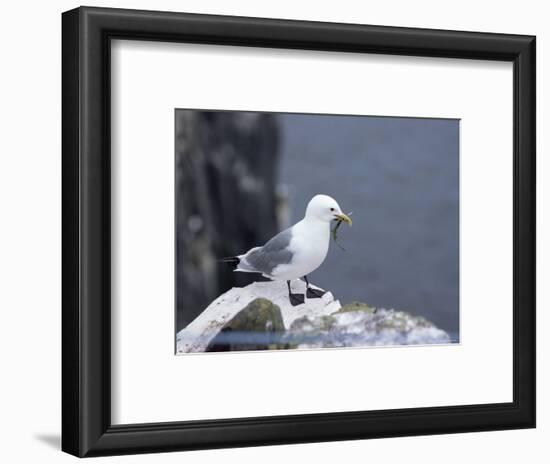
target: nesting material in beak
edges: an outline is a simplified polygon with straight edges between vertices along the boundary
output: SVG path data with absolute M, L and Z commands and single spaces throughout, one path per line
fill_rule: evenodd
M 352 222 L 351 218 L 347 215 L 343 213 L 339 213 L 341 214 L 335 214 L 336 219 L 346 223 L 351 227 L 352 226 Z

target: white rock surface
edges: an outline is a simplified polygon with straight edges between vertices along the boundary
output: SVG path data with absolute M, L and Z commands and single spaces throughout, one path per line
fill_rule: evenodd
M 333 313 L 341 308 L 340 302 L 334 299 L 333 295 L 328 291 L 322 298 L 307 299 L 303 305 L 292 306 L 289 301 L 286 282 L 271 281 L 269 282 L 256 282 L 242 288 L 233 288 L 216 299 L 192 322 L 178 333 L 176 339 L 177 353 L 204 352 L 208 345 L 224 326 L 230 320 L 253 300 L 260 297 L 268 299 L 280 308 L 285 328 L 287 331 L 295 320 L 304 316 L 314 318 Z M 304 282 L 296 280 L 291 283 L 293 293 L 305 293 L 306 286 Z M 314 288 L 320 287 L 310 285 Z
M 366 310 L 354 310 L 334 313 L 328 317 L 319 317 L 297 320 L 286 334 L 286 340 L 292 342 L 302 349 L 332 347 L 354 347 L 379 346 L 449 344 L 451 340 L 448 334 L 422 317 L 413 316 L 407 313 L 390 309 L 376 308 L 370 308 Z

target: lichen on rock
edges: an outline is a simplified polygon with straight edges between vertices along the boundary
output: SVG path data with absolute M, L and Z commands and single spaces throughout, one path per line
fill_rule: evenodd
M 394 345 L 431 344 L 451 343 L 449 335 L 424 318 L 412 315 L 406 312 L 391 309 L 375 308 L 361 302 L 354 302 L 344 306 L 334 313 L 313 318 L 303 317 L 293 323 L 285 335 L 285 340 L 293 343 L 299 348 L 347 347 Z

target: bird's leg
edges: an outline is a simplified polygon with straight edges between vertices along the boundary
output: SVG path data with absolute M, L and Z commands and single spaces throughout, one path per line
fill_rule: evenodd
M 306 283 L 306 294 L 307 298 L 321 298 L 326 292 L 317 289 L 311 288 L 307 278 L 307 276 L 303 277 Z
M 303 294 L 298 294 L 292 293 L 290 285 L 290 280 L 287 280 L 287 284 L 289 293 L 289 299 L 292 306 L 296 306 L 304 303 L 305 299 Z

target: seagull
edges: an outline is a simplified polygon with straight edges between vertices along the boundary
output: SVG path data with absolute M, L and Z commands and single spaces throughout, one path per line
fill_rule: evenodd
M 328 251 L 330 239 L 330 223 L 335 220 L 342 221 L 351 226 L 353 222 L 348 215 L 344 214 L 336 201 L 328 195 L 318 194 L 313 197 L 308 204 L 303 219 L 291 227 L 277 234 L 261 247 L 255 247 L 241 255 L 225 258 L 221 261 L 229 262 L 237 267 L 233 271 L 241 272 L 260 273 L 265 277 L 275 281 L 286 280 L 291 304 L 296 306 L 305 302 L 304 294 L 293 293 L 290 284 L 291 280 L 303 277 L 306 283 L 306 298 L 321 298 L 325 292 L 310 287 L 307 276 L 321 265 L 325 259 Z

